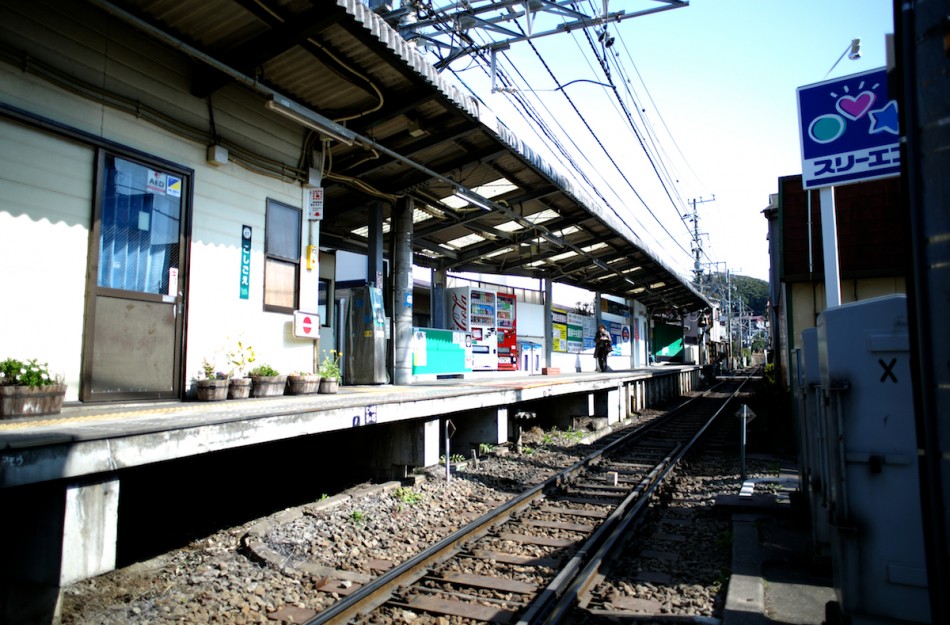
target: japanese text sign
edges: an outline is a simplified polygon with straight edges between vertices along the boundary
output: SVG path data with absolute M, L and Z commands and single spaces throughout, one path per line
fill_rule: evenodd
M 803 185 L 805 189 L 836 185 L 899 175 L 900 169 L 899 129 L 897 102 L 888 98 L 887 71 L 883 68 L 798 88 L 799 127 L 801 144 Z
M 250 271 L 251 251 L 252 227 L 245 225 L 242 228 L 241 257 L 240 282 L 240 299 L 249 299 L 249 285 Z

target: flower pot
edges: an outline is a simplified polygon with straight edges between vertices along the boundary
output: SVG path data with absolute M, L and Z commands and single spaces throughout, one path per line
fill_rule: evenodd
M 262 397 L 283 395 L 285 388 L 287 375 L 279 375 L 277 376 L 250 376 L 253 382 L 251 392 L 252 397 Z
M 229 384 L 229 379 L 204 379 L 196 381 L 196 387 L 197 399 L 200 401 L 218 401 L 227 399 Z
M 252 382 L 251 378 L 231 378 L 227 395 L 228 399 L 241 399 L 248 398 L 250 394 Z
M 308 375 L 291 375 L 287 376 L 287 393 L 291 395 L 297 395 L 312 394 L 317 392 L 321 381 L 321 376 L 314 374 Z
M 319 393 L 324 394 L 333 394 L 338 392 L 339 384 L 338 379 L 334 378 L 321 378 L 319 386 Z
M 53 384 L 34 387 L 10 385 L 0 386 L 0 418 L 13 418 L 27 416 L 37 416 L 57 414 L 61 413 L 63 400 L 68 385 L 62 384 Z

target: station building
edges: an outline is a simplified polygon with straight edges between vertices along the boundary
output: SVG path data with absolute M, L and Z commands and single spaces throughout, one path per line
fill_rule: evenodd
M 680 395 L 698 384 L 697 367 L 505 386 L 408 388 L 416 381 L 462 370 L 424 370 L 438 359 L 418 342 L 448 331 L 450 345 L 477 343 L 476 332 L 451 330 L 450 297 L 459 288 L 515 296 L 517 351 L 494 354 L 496 371 L 505 358 L 522 373 L 592 371 L 590 323 L 605 322 L 616 337 L 612 368 L 632 369 L 658 359 L 689 361 L 682 334 L 689 320 L 712 304 L 650 251 L 623 220 L 576 188 L 499 120 L 434 69 L 380 17 L 356 0 L 316 3 L 191 0 L 181 1 L 40 0 L 0 4 L 0 263 L 4 268 L 0 357 L 45 361 L 67 384 L 63 423 L 26 419 L 0 431 L 0 501 L 25 512 L 10 521 L 18 539 L 0 570 L 2 607 L 53 609 L 59 586 L 110 570 L 124 560 L 125 531 L 138 531 L 120 512 L 129 500 L 167 495 L 173 509 L 180 488 L 217 477 L 223 466 L 254 479 L 223 475 L 213 489 L 289 483 L 290 463 L 305 471 L 331 435 L 347 449 L 358 446 L 383 472 L 436 463 L 447 412 L 459 425 L 458 441 L 506 441 L 517 411 L 526 401 L 556 407 L 565 419 L 595 413 L 615 422 L 648 404 Z M 206 359 L 228 374 L 265 363 L 282 373 L 313 370 L 332 350 L 345 351 L 344 381 L 374 387 L 332 399 L 189 403 Z M 596 292 L 593 310 L 553 300 L 555 282 Z M 358 333 L 346 319 L 368 292 L 375 298 L 368 326 Z M 360 358 L 347 344 L 372 337 L 372 359 Z M 254 363 L 239 362 L 239 346 L 254 348 Z
M 0 22 L 0 255 L 6 268 L 1 356 L 44 361 L 68 383 L 67 403 L 187 399 L 206 358 L 227 371 L 236 342 L 254 347 L 257 362 L 284 372 L 309 371 L 332 349 L 342 350 L 341 308 L 351 287 L 370 284 L 384 295 L 388 381 L 411 381 L 413 326 L 447 327 L 446 292 L 461 274 L 518 276 L 536 281 L 537 289 L 500 288 L 500 292 L 521 293 L 524 335 L 542 368 L 573 367 L 585 337 L 572 337 L 570 351 L 549 341 L 553 282 L 582 286 L 604 295 L 595 314 L 630 340 L 617 366 L 642 364 L 667 345 L 650 345 L 655 318 L 675 327 L 690 313 L 710 307 L 700 293 L 650 253 L 626 223 L 575 188 L 475 100 L 435 71 L 378 16 L 356 0 L 342 0 L 319 11 L 281 2 L 257 13 L 231 0 L 174 3 L 45 0 L 3 4 Z M 414 289 L 413 267 L 430 272 L 428 289 Z M 313 314 L 303 337 L 294 311 Z

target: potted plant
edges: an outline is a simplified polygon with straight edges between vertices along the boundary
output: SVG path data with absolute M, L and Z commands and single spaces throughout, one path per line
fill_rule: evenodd
M 300 395 L 317 393 L 321 379 L 320 375 L 308 372 L 298 371 L 287 375 L 287 393 L 291 395 Z
M 332 349 L 320 364 L 318 371 L 320 378 L 319 392 L 327 394 L 338 392 L 340 373 L 340 362 L 342 354 Z
M 217 401 L 227 399 L 230 384 L 228 374 L 220 371 L 216 371 L 215 363 L 205 358 L 202 363 L 201 367 L 202 371 L 201 376 L 197 377 L 195 381 L 196 394 L 199 401 Z
M 61 376 L 50 375 L 47 363 L 40 363 L 35 359 L 24 361 L 8 358 L 0 363 L 0 417 L 7 418 L 56 414 L 60 413 L 67 386 L 62 381 Z
M 232 366 L 228 395 L 229 399 L 249 398 L 252 381 L 248 374 L 248 367 L 257 359 L 252 345 L 245 345 L 243 341 L 237 340 L 235 345 L 227 354 L 228 363 Z
M 280 375 L 278 371 L 272 367 L 266 364 L 261 364 L 250 371 L 249 374 L 253 382 L 251 392 L 252 397 L 259 397 L 283 395 L 286 382 L 286 376 Z

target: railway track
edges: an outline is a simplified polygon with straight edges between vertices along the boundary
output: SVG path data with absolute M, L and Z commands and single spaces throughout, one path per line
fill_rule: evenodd
M 345 596 L 306 624 L 397 622 L 414 613 L 421 624 L 428 618 L 457 622 L 517 624 L 557 623 L 568 614 L 597 578 L 599 568 L 640 523 L 652 497 L 680 460 L 701 441 L 717 418 L 723 414 L 747 379 L 724 381 L 659 418 L 632 430 L 619 431 L 602 440 L 598 450 L 473 522 L 408 561 Z

